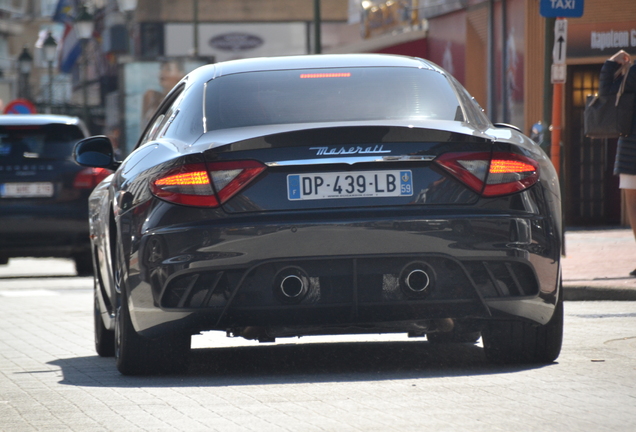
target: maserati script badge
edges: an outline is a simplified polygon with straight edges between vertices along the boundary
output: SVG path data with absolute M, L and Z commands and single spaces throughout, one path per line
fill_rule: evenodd
M 382 145 L 374 145 L 376 146 L 360 147 L 361 146 L 345 148 L 347 147 L 335 147 L 331 148 L 327 147 L 311 147 L 310 150 L 316 150 L 318 156 L 337 155 L 365 154 L 370 154 L 391 153 L 391 150 L 385 150 Z

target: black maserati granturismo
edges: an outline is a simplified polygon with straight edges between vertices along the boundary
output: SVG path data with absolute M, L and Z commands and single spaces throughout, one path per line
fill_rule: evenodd
M 192 334 L 213 330 L 270 343 L 282 337 L 343 334 L 404 333 L 436 343 L 482 341 L 486 357 L 496 363 L 550 363 L 560 355 L 563 329 L 563 303 L 560 262 L 562 242 L 560 189 L 555 169 L 541 148 L 512 125 L 494 124 L 456 79 L 430 61 L 398 56 L 363 54 L 282 57 L 240 60 L 202 66 L 184 77 L 166 97 L 127 158 L 117 161 L 110 140 L 103 136 L 88 137 L 75 146 L 75 159 L 80 165 L 115 170 L 90 194 L 89 215 L 95 278 L 95 339 L 98 355 L 114 357 L 122 374 L 166 373 L 185 370 Z

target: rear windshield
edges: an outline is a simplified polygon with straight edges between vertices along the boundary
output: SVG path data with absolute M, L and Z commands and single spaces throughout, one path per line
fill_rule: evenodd
M 375 67 L 371 68 L 350 68 L 274 71 L 245 73 L 223 76 L 208 82 L 205 105 L 207 129 L 211 130 L 260 125 L 315 122 L 382 120 L 400 119 L 411 120 L 424 119 L 463 120 L 458 100 L 447 79 L 436 71 L 412 68 Z
M 21 161 L 27 159 L 39 159 L 56 160 L 71 159 L 75 143 L 84 137 L 82 132 L 77 126 L 56 124 L 51 125 L 5 126 L 0 126 L 0 161 Z

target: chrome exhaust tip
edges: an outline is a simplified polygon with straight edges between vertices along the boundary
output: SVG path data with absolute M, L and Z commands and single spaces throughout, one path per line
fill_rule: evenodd
M 284 277 L 280 284 L 280 290 L 283 295 L 289 299 L 293 299 L 301 295 L 306 289 L 306 287 L 301 277 L 295 274 L 291 274 Z
M 273 285 L 274 296 L 282 303 L 291 304 L 296 304 L 301 302 L 308 292 L 309 288 L 309 278 L 305 271 L 298 267 L 288 267 L 279 271 L 274 278 Z
M 409 290 L 419 293 L 425 291 L 428 287 L 430 283 L 430 278 L 425 270 L 419 269 L 415 269 L 408 274 L 405 279 L 405 283 Z
M 432 268 L 425 262 L 411 262 L 404 267 L 400 274 L 399 280 L 399 284 L 403 292 L 409 297 L 422 298 L 427 296 L 433 291 L 435 279 L 435 274 Z

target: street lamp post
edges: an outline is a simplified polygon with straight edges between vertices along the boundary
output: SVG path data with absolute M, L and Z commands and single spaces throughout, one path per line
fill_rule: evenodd
M 137 6 L 137 0 L 117 0 L 118 7 L 120 11 L 124 13 L 126 17 L 126 27 L 128 34 L 129 47 L 129 52 L 134 58 L 134 46 L 135 46 L 133 34 L 133 29 L 131 25 L 132 19 L 132 15 Z
M 55 59 L 57 50 L 57 43 L 51 32 L 49 30 L 47 37 L 42 45 L 44 57 L 48 65 L 48 103 L 47 112 L 51 114 L 53 102 L 53 63 Z
M 198 36 L 199 18 L 199 9 L 198 0 L 193 0 L 193 42 L 192 57 L 196 60 L 199 56 L 199 40 Z
M 17 60 L 18 65 L 19 77 L 20 81 L 19 88 L 19 97 L 21 98 L 30 99 L 29 82 L 29 76 L 32 70 L 33 58 L 29 52 L 26 46 L 25 46 L 22 51 Z
M 128 40 L 127 53 L 127 62 L 129 57 L 134 60 L 136 56 L 136 40 L 135 21 L 134 16 L 137 5 L 137 0 L 117 0 L 119 10 L 125 14 L 126 26 Z M 116 126 L 109 133 L 116 134 L 118 141 L 123 146 L 122 150 L 127 149 L 126 140 L 126 119 L 125 112 L 125 92 L 123 88 L 123 75 L 123 66 L 118 69 L 117 84 L 119 90 L 118 94 L 117 105 L 121 108 L 121 112 L 116 120 Z
M 322 54 L 321 29 L 321 7 L 320 0 L 314 0 L 314 45 L 315 43 L 314 50 L 314 54 Z
M 94 25 L 93 16 L 88 11 L 85 5 L 82 5 L 75 19 L 75 26 L 78 36 L 82 41 L 82 54 L 83 58 L 82 85 L 83 110 L 85 118 L 85 123 L 89 124 L 87 84 L 88 85 L 88 54 L 86 49 L 88 41 L 92 36 Z

